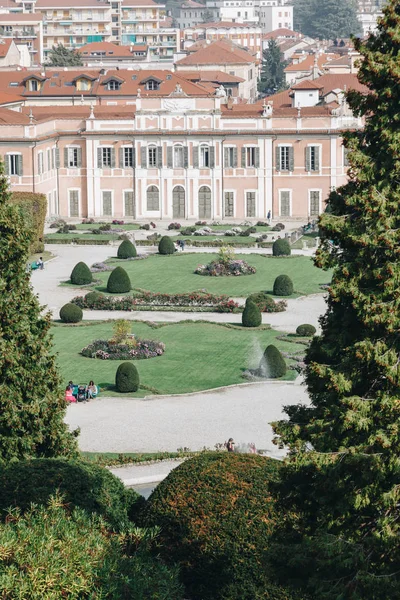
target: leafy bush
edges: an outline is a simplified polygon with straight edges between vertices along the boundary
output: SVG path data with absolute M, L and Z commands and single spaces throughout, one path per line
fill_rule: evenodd
M 196 231 L 196 227 L 194 226 L 190 226 L 180 230 L 180 235 L 185 236 L 190 236 Z
M 93 279 L 92 274 L 88 266 L 83 262 L 78 262 L 75 266 L 71 274 L 70 279 L 72 284 L 79 285 L 86 285 L 92 283 Z
M 144 225 L 140 225 L 139 229 L 146 230 L 150 230 L 150 224 L 142 224 Z
M 107 284 L 107 291 L 110 293 L 125 293 L 131 291 L 131 282 L 129 276 L 125 270 L 121 267 L 116 267 L 111 273 L 108 279 Z
M 296 330 L 296 334 L 303 337 L 309 337 L 313 336 L 316 332 L 316 328 L 313 325 L 309 324 L 302 324 L 298 326 Z
M 156 242 L 162 237 L 161 234 L 157 233 L 153 233 L 148 236 L 147 235 L 147 240 L 151 241 Z
M 109 223 L 105 223 L 98 228 L 100 232 L 109 232 L 112 228 L 111 224 Z
M 275 302 L 272 297 L 265 292 L 260 292 L 254 293 L 249 296 L 248 299 L 254 302 L 258 307 L 261 312 L 271 313 L 276 312 L 282 312 L 286 309 L 287 305 L 286 301 L 281 301 Z
M 206 226 L 207 224 L 207 222 L 205 221 L 196 221 L 195 224 L 197 226 Z
M 116 374 L 116 378 L 115 383 L 117 391 L 123 393 L 132 392 L 136 392 L 139 388 L 140 382 L 139 378 L 139 374 L 135 366 L 130 362 L 124 362 L 119 365 Z
M 63 219 L 58 219 L 51 223 L 49 227 L 53 229 L 58 229 L 66 225 L 66 221 Z
M 80 307 L 73 303 L 66 303 L 60 310 L 59 315 L 61 320 L 65 323 L 77 323 L 81 321 L 83 317 L 83 313 Z
M 282 223 L 278 223 L 274 225 L 276 229 L 281 231 L 285 229 L 285 225 Z
M 124 240 L 120 245 L 118 248 L 117 255 L 119 259 L 122 259 L 133 258 L 137 256 L 137 253 L 135 245 L 129 240 Z
M 279 378 L 285 375 L 287 370 L 286 363 L 280 351 L 275 346 L 271 344 L 265 350 L 260 362 L 259 369 L 260 375 L 264 377 L 273 378 Z
M 256 225 L 259 226 L 269 226 L 268 222 L 264 221 L 266 222 L 262 221 L 258 221 Z
M 89 308 L 92 304 L 97 302 L 103 297 L 102 294 L 96 291 L 91 291 L 84 296 L 85 301 L 86 305 L 80 306 L 83 308 Z M 76 304 L 78 303 L 74 302 L 75 298 L 72 303 Z
M 124 225 L 124 220 L 122 220 L 114 219 L 112 222 L 112 224 L 119 225 Z
M 83 218 L 81 223 L 84 224 L 94 224 L 95 222 L 94 218 Z
M 273 287 L 273 291 L 274 295 L 279 296 L 289 296 L 293 294 L 294 290 L 293 283 L 290 277 L 286 275 L 278 275 L 275 280 Z
M 46 194 L 29 192 L 21 192 L 12 192 L 10 198 L 10 203 L 17 205 L 24 217 L 26 224 L 27 222 L 32 233 L 30 252 L 33 253 L 38 253 L 43 252 L 44 248 L 43 238 L 44 236 L 44 228 L 47 209 L 47 199 Z
M 144 524 L 160 526 L 162 545 L 160 551 L 166 560 L 179 563 L 187 591 L 186 595 L 194 600 L 252 600 L 256 599 L 273 600 L 289 600 L 293 598 L 289 593 L 269 582 L 264 553 L 269 544 L 275 523 L 275 503 L 268 487 L 278 481 L 280 462 L 253 454 L 216 453 L 205 453 L 188 460 L 172 471 L 166 479 L 160 483 L 150 497 L 145 508 Z
M 90 513 L 94 512 L 101 516 L 116 528 L 129 522 L 128 516 L 134 504 L 140 500 L 140 495 L 132 490 L 124 486 L 121 480 L 104 468 L 97 465 L 82 461 L 70 461 L 59 459 L 44 459 L 23 460 L 0 467 L 0 513 L 3 520 L 9 507 L 19 507 L 23 512 L 27 510 L 31 503 L 40 504 L 47 504 L 49 497 L 58 490 L 63 494 L 65 501 L 71 508 L 80 507 Z
M 10 599 L 49 600 L 65 598 L 72 600 L 87 598 L 133 598 L 137 600 L 147 600 L 151 598 L 167 598 L 171 600 L 181 600 L 182 592 L 176 569 L 167 567 L 157 558 L 151 555 L 155 531 L 137 530 L 122 536 L 108 531 L 100 517 L 96 514 L 88 515 L 84 510 L 77 508 L 71 511 L 64 504 L 62 497 L 56 495 L 50 498 L 48 507 L 32 507 L 23 517 L 13 510 L 6 523 L 0 525 L 0 547 L 7 549 L 2 561 L 0 591 L 1 597 Z
M 149 340 L 129 337 L 123 342 L 115 343 L 114 341 L 106 340 L 96 340 L 81 350 L 81 355 L 86 357 L 105 360 L 132 360 L 147 359 L 160 356 L 165 352 L 165 344 L 155 340 Z
M 242 325 L 245 327 L 259 327 L 262 322 L 262 318 L 260 310 L 256 304 L 251 300 L 247 299 L 244 310 L 242 314 Z
M 159 253 L 163 255 L 169 255 L 174 253 L 175 252 L 175 248 L 173 240 L 168 236 L 163 236 L 160 240 L 158 248 Z
M 69 232 L 69 225 L 67 224 L 65 224 L 61 226 L 56 233 L 59 234 L 68 234 Z
M 285 239 L 279 239 L 274 241 L 272 248 L 273 256 L 289 256 L 291 253 L 291 248 L 289 242 Z
M 179 230 L 181 228 L 181 224 L 177 222 L 173 222 L 168 225 L 168 230 Z

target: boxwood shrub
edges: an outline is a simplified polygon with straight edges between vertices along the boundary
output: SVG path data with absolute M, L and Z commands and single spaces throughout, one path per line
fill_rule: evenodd
M 65 323 L 77 323 L 81 321 L 83 316 L 83 312 L 81 308 L 75 304 L 71 303 L 66 303 L 60 310 L 59 315 L 61 320 Z
M 281 312 L 285 310 L 287 303 L 284 301 L 279 301 L 275 302 L 271 296 L 267 292 L 262 291 L 251 294 L 248 298 L 249 301 L 253 301 L 258 307 L 261 312 L 271 313 L 276 312 Z
M 120 364 L 117 370 L 116 375 L 115 383 L 117 391 L 122 393 L 135 392 L 139 389 L 140 380 L 139 379 L 139 374 L 136 367 L 131 362 L 127 361 Z
M 172 471 L 169 475 L 154 491 L 147 502 L 142 519 L 144 525 L 157 525 L 161 527 L 161 554 L 168 561 L 180 564 L 182 577 L 189 597 L 193 600 L 253 600 L 289 600 L 294 598 L 288 592 L 270 582 L 264 554 L 275 526 L 275 502 L 270 492 L 270 483 L 278 481 L 280 463 L 272 459 L 250 454 L 222 453 L 203 453 L 196 457 L 188 460 Z
M 242 325 L 245 327 L 259 327 L 262 322 L 262 318 L 261 313 L 259 308 L 251 299 L 247 299 L 244 310 L 242 314 Z
M 173 254 L 175 251 L 175 246 L 173 240 L 168 236 L 163 236 L 160 240 L 158 248 L 160 254 L 165 255 Z
M 293 282 L 289 276 L 283 274 L 276 277 L 273 287 L 273 291 L 274 295 L 279 296 L 289 296 L 293 294 L 294 290 Z
M 273 256 L 287 256 L 291 255 L 291 248 L 289 242 L 285 239 L 278 239 L 276 240 L 275 240 L 272 246 Z
M 261 359 L 259 367 L 260 374 L 265 377 L 272 378 L 279 378 L 285 375 L 287 370 L 286 363 L 280 351 L 275 347 L 277 346 L 270 344 L 272 345 L 267 346 Z
M 91 283 L 93 279 L 92 274 L 88 266 L 83 262 L 78 262 L 75 266 L 71 274 L 70 279 L 72 284 L 79 285 L 83 285 Z
M 316 328 L 313 325 L 309 324 L 302 324 L 298 326 L 296 330 L 296 334 L 303 337 L 309 337 L 313 336 L 316 332 Z
M 131 291 L 131 282 L 128 273 L 121 267 L 116 267 L 111 273 L 108 279 L 107 284 L 107 291 L 110 293 L 125 293 Z
M 119 259 L 135 258 L 137 255 L 136 247 L 135 246 L 130 240 L 127 239 L 122 242 L 118 248 L 117 255 Z

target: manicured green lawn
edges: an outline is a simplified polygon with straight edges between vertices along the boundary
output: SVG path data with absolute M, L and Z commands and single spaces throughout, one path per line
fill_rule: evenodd
M 221 225 L 210 225 L 206 226 L 208 227 L 214 231 L 224 231 L 229 230 L 235 227 L 240 227 L 243 231 L 249 228 L 250 227 L 255 227 L 258 233 L 259 232 L 266 232 L 271 230 L 271 226 L 262 226 L 250 225 L 248 226 L 242 225 L 225 223 Z M 195 226 L 198 230 L 204 228 L 201 226 Z M 185 227 L 184 223 L 181 223 L 183 228 Z
M 243 369 L 257 367 L 262 353 L 268 344 L 275 343 L 279 349 L 291 352 L 297 349 L 293 344 L 275 339 L 279 332 L 273 330 L 231 329 L 221 325 L 204 323 L 179 323 L 171 324 L 155 329 L 142 322 L 132 322 L 132 332 L 142 339 L 156 339 L 165 343 L 166 349 L 162 356 L 150 359 L 134 361 L 139 371 L 141 383 L 155 389 L 161 393 L 182 393 L 210 389 L 222 386 L 244 382 L 241 376 Z M 114 385 L 116 370 L 121 361 L 107 361 L 82 357 L 79 353 L 83 347 L 96 339 L 108 339 L 112 337 L 112 322 L 91 322 L 76 326 L 55 326 L 53 330 L 55 349 L 58 353 L 58 360 L 65 385 L 71 379 L 76 383 L 87 384 L 92 378 L 102 389 Z M 142 397 L 152 392 L 141 389 L 137 392 L 128 396 Z M 295 371 L 289 370 L 284 378 L 293 380 L 297 375 Z M 118 395 L 115 391 L 106 389 L 102 395 Z
M 95 223 L 91 224 L 77 224 L 76 227 L 78 231 L 81 230 L 88 231 L 86 230 L 98 229 L 102 224 L 98 223 Z M 139 225 L 134 223 L 125 223 L 127 224 L 119 225 L 112 225 L 112 229 L 113 228 L 128 230 L 137 230 L 139 229 Z
M 208 241 L 218 241 L 224 243 L 236 243 L 243 244 L 256 243 L 256 237 L 252 236 L 219 236 L 215 235 L 205 236 L 187 236 L 180 235 L 176 236 L 171 236 L 173 241 L 180 240 L 202 241 L 203 242 Z
M 106 240 L 110 241 L 113 240 L 117 240 L 120 234 L 119 233 L 109 234 L 105 233 L 99 234 L 90 234 L 80 233 L 76 231 L 72 231 L 67 234 L 46 234 L 45 239 L 46 243 L 51 243 L 51 240 L 55 239 L 60 240 L 60 239 L 65 240 L 76 238 L 80 238 L 93 241 Z
M 298 256 L 277 258 L 253 254 L 244 255 L 236 254 L 237 258 L 242 258 L 257 269 L 256 273 L 252 275 L 233 277 L 213 277 L 197 275 L 193 272 L 199 264 L 205 264 L 216 258 L 216 254 L 210 253 L 195 253 L 185 252 L 167 256 L 155 255 L 151 256 L 145 260 L 135 261 L 126 261 L 115 259 L 108 261 L 114 266 L 122 266 L 129 274 L 133 288 L 139 288 L 161 293 L 181 293 L 204 289 L 213 294 L 226 294 L 232 297 L 245 297 L 254 292 L 264 290 L 271 292 L 276 275 L 286 274 L 292 278 L 297 295 L 304 295 L 322 292 L 319 285 L 330 283 L 332 273 L 323 271 L 315 267 L 310 257 Z M 105 292 L 109 273 L 97 273 L 95 277 L 103 282 L 96 289 Z
M 302 249 L 303 247 L 303 241 L 307 242 L 307 247 L 311 248 L 315 247 L 315 239 L 321 235 L 318 233 L 310 233 L 304 235 L 291 246 L 294 249 Z

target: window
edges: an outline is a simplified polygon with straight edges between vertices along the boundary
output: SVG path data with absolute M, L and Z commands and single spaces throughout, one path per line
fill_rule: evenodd
M 227 168 L 236 168 L 237 166 L 237 149 L 233 147 L 229 147 L 224 149 L 224 167 Z
M 276 167 L 278 171 L 294 171 L 294 149 L 290 146 L 280 146 L 275 150 L 277 151 L 276 162 Z
M 251 81 L 253 77 L 253 71 L 254 70 L 250 69 L 248 75 L 248 80 Z
M 43 156 L 43 152 L 39 152 L 38 155 L 38 173 L 39 175 L 43 174 L 44 170 L 44 163 Z
M 77 148 L 67 148 L 66 151 L 66 165 L 64 165 L 68 168 L 77 168 L 78 166 L 78 159 L 79 149 Z
M 246 192 L 246 216 L 249 217 L 255 217 L 256 215 L 256 193 L 254 192 Z
M 18 154 L 9 154 L 5 163 L 6 169 L 6 173 L 9 175 L 22 176 L 22 155 Z
M 211 189 L 207 186 L 200 187 L 198 196 L 199 204 L 198 214 L 201 219 L 211 219 Z
M 133 147 L 124 147 L 123 150 L 123 168 L 132 168 L 133 166 Z
M 129 217 L 135 217 L 134 196 L 133 191 L 124 191 L 124 216 Z
M 200 149 L 200 168 L 209 168 L 210 166 L 210 150 L 208 146 L 201 146 Z
M 309 193 L 309 216 L 318 216 L 320 213 L 320 191 L 318 190 L 310 190 Z
M 112 29 L 112 36 L 117 37 L 119 34 L 119 30 L 117 29 Z
M 39 89 L 39 84 L 38 80 L 34 79 L 30 79 L 29 82 L 29 90 L 32 91 L 38 91 Z
M 48 148 L 46 152 L 47 158 L 47 170 L 50 171 L 52 167 L 51 160 L 51 150 L 49 149 Z
M 232 192 L 225 192 L 224 217 L 234 217 L 234 193 Z
M 158 211 L 159 209 L 159 191 L 157 187 L 158 186 L 150 186 L 147 191 L 147 211 Z
M 246 167 L 255 167 L 255 154 L 256 148 L 254 147 L 249 147 L 247 148 L 246 149 Z
M 58 169 L 60 167 L 59 150 L 59 149 L 55 147 L 53 148 L 52 149 L 52 168 Z
M 89 80 L 85 79 L 81 79 L 77 81 L 77 89 L 80 91 L 89 91 L 91 88 L 91 83 Z
M 69 190 L 69 216 L 72 217 L 79 217 L 79 190 Z
M 280 190 L 279 193 L 279 215 L 283 217 L 290 217 L 291 215 L 291 194 L 290 190 Z
M 308 146 L 306 149 L 306 171 L 310 171 L 314 172 L 320 170 L 320 156 L 319 154 L 320 150 L 319 146 Z
M 120 82 L 117 82 L 116 80 L 112 80 L 108 82 L 108 90 L 112 91 L 116 91 L 120 89 Z
M 349 150 L 348 148 L 343 147 L 343 165 L 344 167 L 348 167 L 349 166 L 349 162 L 348 158 Z
M 115 153 L 114 148 L 105 146 L 101 146 L 98 150 L 98 168 L 115 168 Z
M 152 146 L 148 148 L 148 166 L 149 168 L 154 167 L 152 168 L 157 167 L 157 148 Z
M 112 216 L 112 192 L 110 191 L 102 191 L 102 212 L 103 216 Z
M 119 20 L 117 15 L 113 15 L 112 18 L 112 23 L 118 23 L 118 19 Z
M 174 168 L 184 168 L 184 150 L 182 146 L 174 146 L 173 151 L 173 162 Z
M 152 80 L 147 81 L 146 86 L 146 90 L 152 91 L 160 89 L 159 88 L 159 84 L 157 81 L 150 79 Z

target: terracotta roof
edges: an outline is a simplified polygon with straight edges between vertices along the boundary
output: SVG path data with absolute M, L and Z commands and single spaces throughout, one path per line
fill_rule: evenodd
M 194 81 L 205 82 L 228 83 L 240 83 L 246 80 L 245 79 L 220 71 L 179 71 L 179 74 L 186 79 Z
M 263 109 L 258 102 L 254 104 L 236 104 L 232 105 L 232 108 L 228 108 L 227 105 L 221 105 L 221 109 L 223 118 L 235 118 L 239 117 L 244 118 L 250 118 L 262 115 Z M 301 108 L 301 114 L 303 117 L 312 116 L 329 116 L 334 106 L 329 104 L 310 107 L 305 107 Z M 277 107 L 273 106 L 273 117 L 296 117 L 298 113 L 298 109 L 293 107 Z
M 2 58 L 6 57 L 8 53 L 13 40 L 12 38 L 0 38 L 0 58 Z
M 315 54 L 307 54 L 305 59 L 300 62 L 296 63 L 292 63 L 283 70 L 286 72 L 302 72 L 311 71 L 314 65 L 315 61 Z M 340 57 L 335 54 L 327 54 L 323 53 L 317 55 L 317 64 L 318 68 L 322 68 L 323 65 L 328 62 L 329 59 L 335 60 Z
M 347 54 L 337 59 L 330 61 L 329 61 L 323 65 L 324 67 L 337 66 L 346 66 L 350 67 L 351 65 L 351 59 L 349 55 Z
M 19 112 L 5 108 L 0 107 L 0 124 L 7 124 L 11 125 L 18 124 L 29 124 L 29 117 Z
M 98 8 L 105 8 L 110 9 L 110 4 L 104 0 L 37 0 L 36 4 L 36 8 L 47 8 L 62 9 L 67 10 L 70 8 L 79 7 L 77 8 L 91 7 L 95 6 Z
M 152 0 L 123 0 L 122 6 L 122 10 L 125 6 L 134 6 L 138 7 L 147 6 L 152 6 L 156 7 L 157 6 L 160 8 L 164 8 L 164 5 L 158 4 Z
M 280 28 L 264 34 L 263 35 L 263 39 L 274 39 L 282 37 L 285 38 L 301 38 L 303 37 L 301 33 L 293 31 L 293 30 L 285 28 Z
M 130 47 L 123 45 L 119 46 L 110 42 L 93 42 L 77 48 L 77 52 L 85 56 L 89 57 L 91 53 L 106 53 L 106 55 L 114 56 L 119 57 L 128 57 L 132 58 L 132 55 L 130 51 Z
M 32 22 L 37 23 L 43 21 L 43 15 L 39 14 L 15 13 L 9 13 L 5 14 L 0 14 L 0 24 L 4 22 L 18 23 L 19 22 Z
M 34 106 L 26 107 L 22 110 L 25 115 L 29 115 L 31 110 L 35 121 L 38 122 L 43 122 L 55 119 L 59 120 L 64 119 L 68 120 L 73 119 L 78 119 L 80 120 L 89 118 L 91 110 L 90 106 L 82 105 L 76 106 Z M 133 119 L 135 112 L 135 106 L 103 106 L 99 105 L 94 107 L 94 118 L 121 119 Z
M 348 73 L 341 74 L 327 74 L 323 75 L 316 80 L 322 89 L 322 94 L 325 95 L 332 91 L 337 89 L 350 91 L 350 89 L 358 91 L 364 93 L 368 93 L 368 88 L 358 80 L 357 75 Z
M 191 54 L 176 62 L 176 65 L 208 65 L 213 64 L 218 65 L 225 64 L 242 64 L 255 63 L 256 59 L 247 51 L 236 46 L 234 46 L 224 41 L 215 41 L 205 46 L 196 52 Z
M 22 97 L 16 94 L 9 94 L 4 92 L 0 92 L 0 105 L 10 104 L 18 102 L 23 102 L 24 100 Z
M 149 47 L 145 44 L 136 44 L 133 46 L 131 46 L 131 49 L 132 53 L 139 52 L 147 52 L 148 48 Z
M 257 25 L 246 23 L 239 23 L 228 21 L 222 21 L 220 22 L 216 22 L 202 23 L 192 27 L 191 29 L 200 28 L 206 28 L 204 29 L 213 28 L 222 28 L 224 29 L 239 28 L 245 29 L 254 27 L 261 28 Z
M 321 89 L 322 85 L 318 84 L 319 79 L 315 80 L 306 80 L 299 83 L 290 87 L 293 90 L 299 90 L 303 89 L 304 90 Z
M 192 0 L 186 0 L 181 6 L 181 8 L 199 8 L 206 9 L 206 6 L 203 4 L 196 2 Z

